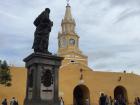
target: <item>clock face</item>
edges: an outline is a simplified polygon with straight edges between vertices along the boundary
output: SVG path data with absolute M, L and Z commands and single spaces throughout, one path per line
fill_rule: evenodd
M 70 39 L 69 42 L 70 45 L 74 45 L 75 44 L 75 40 L 74 39 Z

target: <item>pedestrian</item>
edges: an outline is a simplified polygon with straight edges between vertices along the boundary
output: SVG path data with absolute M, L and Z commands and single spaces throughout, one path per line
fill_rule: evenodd
M 10 102 L 10 105 L 18 105 L 18 103 L 15 98 L 16 97 L 13 97 Z
M 139 103 L 137 98 L 135 98 L 134 105 L 139 105 Z
M 89 98 L 85 99 L 85 105 L 91 105 L 89 103 L 89 99 L 87 99 Z
M 62 97 L 60 97 L 60 105 L 64 105 L 64 101 Z
M 7 105 L 7 99 L 5 97 L 2 102 L 2 105 Z
M 14 102 L 15 105 L 19 105 L 18 102 L 18 100 L 15 100 L 15 104 Z
M 119 105 L 118 100 L 115 99 L 114 101 L 114 105 Z
M 113 105 L 113 100 L 111 96 L 110 95 L 109 100 L 110 105 Z
M 106 94 L 105 96 L 106 100 L 105 105 L 110 105 L 108 96 Z
M 140 105 L 140 98 L 138 97 L 137 96 L 138 104 Z
M 101 93 L 101 95 L 99 99 L 99 105 L 106 105 L 106 98 L 104 94 L 105 93 Z

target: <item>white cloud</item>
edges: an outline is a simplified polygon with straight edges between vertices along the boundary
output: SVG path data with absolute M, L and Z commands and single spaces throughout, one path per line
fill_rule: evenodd
M 75 0 L 77 1 L 70 1 L 73 16 L 76 21 L 76 30 L 80 38 L 80 47 L 83 52 L 87 55 L 89 55 L 89 61 L 90 67 L 96 69 L 96 68 L 104 70 L 109 69 L 120 71 L 126 68 L 123 66 L 127 66 L 127 70 L 135 69 L 134 72 L 140 73 L 138 70 L 140 69 L 138 62 L 140 62 L 139 50 L 140 42 L 140 29 L 139 31 L 140 23 L 139 25 L 140 17 L 140 1 L 138 0 L 95 0 L 81 1 Z M 61 29 L 61 21 L 64 15 L 65 11 L 66 2 L 64 0 L 63 2 L 51 0 L 51 1 L 44 0 L 38 1 L 40 0 L 13 0 L 15 1 L 8 0 L 0 1 L 0 18 L 1 16 L 0 24 L 1 22 L 0 31 L 0 55 L 2 59 L 7 59 L 10 63 L 14 63 L 19 66 L 24 65 L 22 59 L 29 54 L 33 50 L 31 49 L 32 45 L 33 39 L 35 27 L 34 28 L 33 22 L 40 12 L 44 10 L 44 8 L 49 7 L 51 10 L 51 18 L 54 23 L 51 34 L 50 39 L 50 51 L 57 53 L 57 37 L 58 33 Z

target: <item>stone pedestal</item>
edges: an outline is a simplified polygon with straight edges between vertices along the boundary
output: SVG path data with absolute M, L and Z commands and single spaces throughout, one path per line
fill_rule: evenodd
M 63 58 L 49 54 L 39 53 L 32 53 L 32 54 L 28 56 L 28 57 L 24 59 L 25 64 L 26 62 L 27 74 L 27 79 L 26 96 L 24 101 L 24 105 L 59 105 L 58 90 L 58 74 L 59 74 L 58 70 L 61 64 L 61 62 L 63 59 Z

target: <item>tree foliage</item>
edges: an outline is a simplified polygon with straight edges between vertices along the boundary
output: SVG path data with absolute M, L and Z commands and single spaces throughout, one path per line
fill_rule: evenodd
M 7 86 L 11 86 L 11 76 L 10 69 L 6 61 L 5 60 L 3 61 L 0 60 L 0 84 Z

